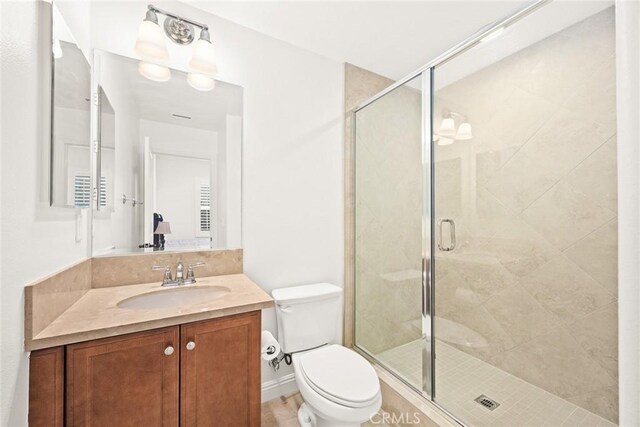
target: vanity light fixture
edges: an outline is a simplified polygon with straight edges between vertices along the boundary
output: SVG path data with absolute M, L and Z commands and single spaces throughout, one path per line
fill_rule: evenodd
M 189 72 L 187 76 L 187 81 L 191 87 L 197 90 L 202 91 L 209 91 L 215 88 L 215 80 L 204 75 L 199 73 L 193 73 Z
M 210 35 L 207 25 L 191 20 L 153 6 L 149 4 L 144 21 L 140 25 L 136 42 L 134 48 L 135 52 L 140 56 L 139 73 L 145 77 L 155 81 L 167 81 L 170 77 L 170 71 L 166 64 L 169 59 L 169 55 L 166 44 L 165 35 L 176 44 L 183 46 L 191 44 L 194 40 L 195 27 L 200 28 L 200 37 L 194 44 L 190 61 L 187 82 L 195 89 L 202 91 L 212 90 L 215 86 L 214 76 L 218 73 L 215 57 L 215 51 L 210 39 Z M 158 22 L 157 14 L 166 15 L 162 30 Z
M 454 119 L 451 117 L 447 117 L 442 120 L 439 134 L 446 137 L 452 137 L 456 134 L 455 125 Z
M 457 140 L 469 140 L 473 138 L 472 129 L 470 124 L 465 116 L 455 112 L 445 111 L 441 123 L 439 131 L 434 139 L 438 144 L 440 146 L 450 145 Z M 456 119 L 459 119 L 460 124 L 456 131 Z
M 467 122 L 463 122 L 465 123 L 461 123 L 456 134 L 455 139 L 458 140 L 469 140 L 473 138 L 472 134 L 471 125 Z
M 138 70 L 140 74 L 150 80 L 158 82 L 164 82 L 169 80 L 171 75 L 168 67 L 161 65 L 149 62 L 140 61 L 138 65 Z

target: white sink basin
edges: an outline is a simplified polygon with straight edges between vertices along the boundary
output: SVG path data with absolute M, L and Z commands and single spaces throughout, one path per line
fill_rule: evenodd
M 185 287 L 166 289 L 161 290 L 139 295 L 122 300 L 116 305 L 120 308 L 131 309 L 155 309 L 176 307 L 192 305 L 202 303 L 208 300 L 220 298 L 230 292 L 228 288 L 220 286 L 200 286 L 196 287 Z

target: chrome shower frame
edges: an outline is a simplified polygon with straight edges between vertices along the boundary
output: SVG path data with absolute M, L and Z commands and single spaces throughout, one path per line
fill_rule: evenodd
M 357 112 L 361 110 L 414 79 L 420 78 L 422 86 L 422 128 L 421 139 L 423 171 L 422 176 L 423 195 L 422 220 L 422 310 L 423 368 L 422 389 L 418 389 L 407 381 L 365 349 L 358 346 L 355 324 L 356 297 L 351 301 L 354 318 L 352 326 L 353 348 L 369 360 L 380 366 L 410 388 L 416 391 L 424 400 L 461 425 L 465 424 L 435 401 L 436 390 L 435 385 L 435 358 L 434 321 L 435 292 L 434 283 L 435 263 L 432 255 L 435 250 L 435 231 L 436 227 L 434 211 L 434 155 L 433 112 L 434 74 L 435 68 L 444 64 L 479 44 L 483 39 L 501 27 L 505 28 L 521 20 L 554 0 L 538 0 L 512 14 L 481 29 L 465 40 L 358 105 L 349 112 L 351 123 L 351 146 L 352 152 L 351 167 L 353 172 L 350 184 L 355 198 L 356 194 L 356 159 L 357 147 L 356 142 Z M 356 220 L 355 202 L 351 211 L 353 224 Z M 352 279 L 355 296 L 356 273 L 354 268 Z M 354 236 L 352 236 L 355 250 L 355 227 L 353 227 Z

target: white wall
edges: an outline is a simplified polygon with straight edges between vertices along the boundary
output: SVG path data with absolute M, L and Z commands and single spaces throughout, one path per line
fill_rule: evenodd
M 140 145 L 144 144 L 145 137 L 149 140 L 150 152 L 154 154 L 163 153 L 167 155 L 196 157 L 213 160 L 212 167 L 207 164 L 208 181 L 215 186 L 215 162 L 218 152 L 219 136 L 217 132 L 148 120 L 140 120 Z M 166 180 L 166 175 L 156 182 L 154 194 L 145 194 L 145 208 L 148 225 L 144 231 L 146 242 L 153 242 L 153 223 L 152 218 L 153 212 L 160 212 L 166 221 L 170 222 L 172 226 L 172 231 L 175 235 L 167 236 L 167 240 L 186 239 L 192 239 L 196 236 L 192 233 L 188 236 L 174 227 L 175 216 L 178 211 L 173 209 L 185 204 L 184 197 L 178 197 L 181 191 L 192 196 L 195 188 L 192 182 L 187 188 L 172 188 L 173 186 L 165 188 L 171 181 L 175 185 L 193 181 L 194 176 L 181 178 L 178 174 L 173 180 Z M 187 160 L 176 157 L 156 156 L 156 176 L 165 173 L 160 170 L 162 162 L 171 164 L 171 158 L 176 159 L 176 165 Z M 175 224 L 182 222 L 195 226 L 194 218 L 191 214 L 194 207 L 190 203 L 188 207 L 190 213 L 184 219 Z M 168 194 L 174 194 L 177 198 L 170 202 L 164 197 Z M 141 163 L 140 170 L 145 167 Z M 172 202 L 174 206 L 166 205 Z M 153 203 L 154 195 L 156 199 Z M 171 215 L 167 214 L 173 211 Z
M 53 197 L 58 205 L 74 206 L 74 186 L 69 176 L 83 173 L 88 176 L 90 172 L 89 141 L 86 137 L 90 129 L 90 114 L 88 110 L 60 107 L 55 107 L 54 115 L 56 116 L 56 142 L 53 153 L 53 169 L 54 173 L 53 184 Z
M 617 110 L 618 128 L 618 189 L 619 317 L 619 391 L 620 401 L 619 424 L 623 426 L 635 426 L 640 425 L 640 322 L 638 307 L 640 303 L 640 176 L 639 172 L 640 158 L 640 149 L 638 145 L 640 138 L 640 124 L 637 119 L 640 115 L 640 4 L 635 1 L 617 0 L 616 5 Z
M 242 208 L 242 194 L 241 190 L 242 186 L 242 167 L 228 167 L 225 175 L 226 191 L 224 202 L 219 201 L 220 208 L 218 218 L 219 224 L 219 246 L 222 246 L 231 248 L 242 247 L 242 226 L 241 222 Z M 242 165 L 242 118 L 238 116 L 227 116 L 226 135 L 225 165 Z M 220 241 L 224 238 L 224 243 Z
M 83 257 L 86 250 L 86 242 L 75 243 L 75 209 L 54 209 L 39 201 L 43 167 L 40 154 L 45 148 L 42 105 L 43 87 L 39 78 L 43 65 L 38 45 L 41 31 L 46 31 L 48 23 L 43 9 L 49 6 L 42 2 L 0 2 L 2 39 L 0 43 L 1 85 L 1 144 L 0 153 L 1 208 L 0 245 L 2 256 L 0 263 L 0 299 L 1 323 L 0 372 L 0 426 L 17 426 L 26 425 L 27 408 L 28 360 L 23 348 L 23 323 L 24 285 Z
M 170 222 L 172 234 L 165 236 L 166 241 L 175 240 L 192 240 L 198 237 L 203 237 L 199 230 L 199 186 L 203 184 L 210 184 L 210 160 L 199 159 L 157 154 L 155 158 L 156 184 L 155 199 L 156 211 L 163 215 L 163 221 Z
M 95 251 L 101 252 L 113 246 L 118 251 L 129 250 L 142 242 L 141 233 L 136 228 L 136 218 L 140 213 L 140 206 L 133 207 L 131 203 L 122 204 L 122 194 L 126 195 L 128 199 L 134 198 L 138 201 L 138 196 L 141 192 L 139 185 L 141 178 L 138 167 L 140 154 L 139 137 L 139 122 L 136 100 L 130 92 L 127 76 L 123 72 L 116 59 L 108 55 L 101 55 L 99 62 L 93 66 L 97 69 L 98 79 L 115 114 L 115 134 L 110 143 L 115 143 L 113 171 L 113 178 L 107 180 L 107 184 L 110 188 L 106 208 L 93 214 L 93 246 Z M 109 177 L 106 169 L 101 175 Z M 104 122 L 101 127 L 106 127 Z M 105 169 L 107 164 L 103 162 Z
M 342 217 L 343 213 L 342 175 L 343 81 L 342 64 L 292 46 L 180 3 L 162 2 L 155 5 L 209 24 L 216 46 L 221 80 L 242 86 L 244 95 L 242 227 L 242 244 L 245 256 L 245 272 L 268 292 L 277 287 L 323 281 L 343 285 Z M 144 17 L 147 2 L 92 2 L 92 43 L 96 47 L 133 58 L 133 43 L 139 23 Z M 168 43 L 171 60 L 170 67 L 185 70 L 190 51 Z M 264 328 L 276 333 L 275 312 L 270 309 L 263 314 Z M 264 365 L 263 382 L 291 373 L 291 368 L 281 368 L 276 375 Z

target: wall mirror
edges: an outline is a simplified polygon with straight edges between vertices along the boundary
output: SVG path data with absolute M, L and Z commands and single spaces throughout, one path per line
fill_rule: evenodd
M 213 89 L 206 91 L 196 90 L 187 83 L 186 73 L 172 69 L 167 81 L 155 81 L 143 76 L 137 60 L 97 50 L 94 55 L 94 84 L 98 85 L 100 94 L 98 127 L 99 149 L 95 156 L 95 186 L 100 190 L 93 202 L 93 255 L 102 255 L 118 253 L 234 248 L 241 247 L 241 162 L 242 140 L 242 87 L 218 81 Z
M 91 73 L 89 64 L 83 52 L 79 47 L 56 4 L 52 5 L 52 89 L 50 167 L 49 192 L 49 201 L 52 206 L 65 206 L 81 208 L 90 208 L 90 83 Z

